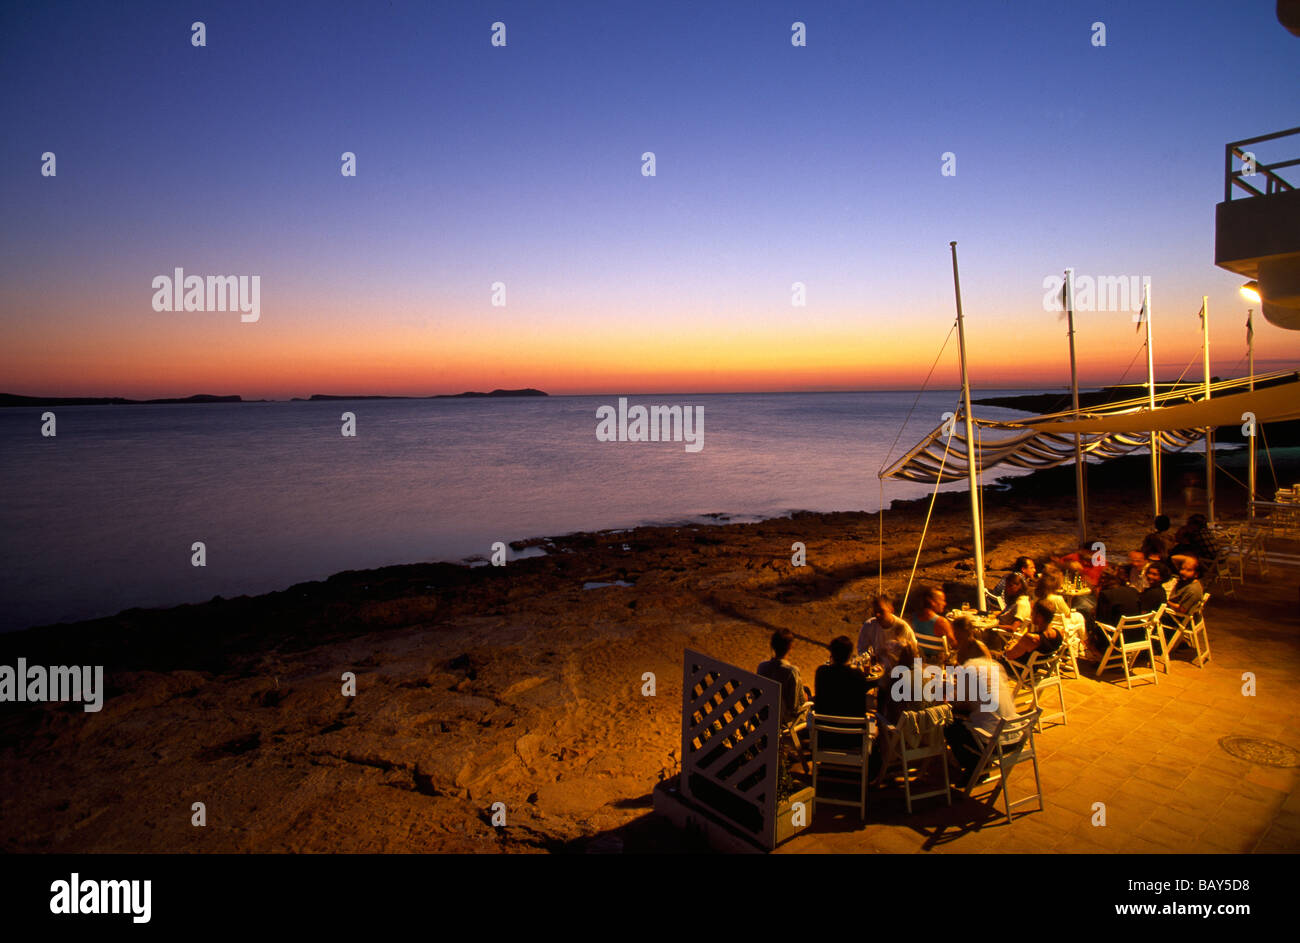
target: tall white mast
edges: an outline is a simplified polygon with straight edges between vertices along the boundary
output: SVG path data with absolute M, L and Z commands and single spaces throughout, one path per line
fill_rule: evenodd
M 967 365 L 967 358 L 956 248 L 957 242 L 951 241 L 950 246 L 952 256 L 956 305 L 965 435 L 971 509 L 975 572 L 977 587 L 977 609 L 983 609 L 985 604 L 984 561 L 981 518 L 978 493 L 977 462 L 972 423 L 970 388 Z
M 1210 523 L 1215 522 L 1215 472 L 1214 449 L 1214 426 L 1207 426 L 1205 430 L 1206 456 L 1206 470 L 1207 510 Z M 1203 296 L 1201 315 L 1203 334 L 1203 352 L 1205 383 L 1204 397 L 1207 402 L 1211 397 L 1211 380 L 1209 355 L 1208 296 Z
M 1249 445 L 1248 478 L 1248 518 L 1253 519 L 1255 515 L 1254 501 L 1256 500 L 1256 436 L 1252 434 Z M 1254 371 L 1253 326 L 1253 309 L 1248 309 L 1247 328 L 1247 338 L 1250 381 L 1249 386 L 1250 391 L 1254 392 Z
M 1153 413 L 1155 409 L 1154 374 L 1152 339 L 1152 312 L 1150 300 L 1150 283 L 1144 282 L 1144 304 L 1146 328 L 1146 343 L 1148 355 L 1148 378 L 1149 408 Z M 1153 513 L 1157 518 L 1161 513 L 1160 450 L 1157 430 L 1150 431 L 1150 441 Z
M 1073 417 L 1077 422 L 1080 416 L 1080 409 L 1075 346 L 1075 335 L 1073 315 L 1073 269 L 1068 267 L 1065 271 L 1065 304 L 1068 322 Z M 1074 438 L 1078 527 L 1080 546 L 1084 545 L 1087 539 L 1085 473 L 1080 434 L 1076 431 Z

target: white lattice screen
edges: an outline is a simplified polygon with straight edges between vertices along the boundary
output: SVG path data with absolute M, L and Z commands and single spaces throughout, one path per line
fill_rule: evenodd
M 681 789 L 694 802 L 704 806 L 769 850 L 775 846 L 781 684 L 688 649 L 684 659 Z

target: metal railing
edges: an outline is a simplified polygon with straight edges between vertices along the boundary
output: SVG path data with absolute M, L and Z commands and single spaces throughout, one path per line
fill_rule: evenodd
M 1232 200 L 1234 185 L 1246 191 L 1252 196 L 1267 196 L 1280 192 L 1294 190 L 1295 186 L 1274 172 L 1280 169 L 1300 165 L 1300 158 L 1266 164 L 1254 161 L 1254 175 L 1263 175 L 1266 187 L 1262 191 L 1245 181 L 1243 177 L 1253 175 L 1233 168 L 1234 158 L 1245 162 L 1247 158 L 1246 146 L 1300 134 L 1300 127 L 1290 129 L 1229 143 L 1225 147 L 1225 178 L 1224 203 Z

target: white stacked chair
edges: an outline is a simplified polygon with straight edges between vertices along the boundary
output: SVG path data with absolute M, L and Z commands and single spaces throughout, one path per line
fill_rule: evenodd
M 1235 541 L 1221 543 L 1210 568 L 1210 573 L 1207 583 L 1212 582 L 1222 589 L 1225 595 L 1235 596 L 1234 583 L 1244 583 L 1244 566 L 1243 557 Z
M 1244 582 L 1245 565 L 1248 560 L 1253 560 L 1259 575 L 1264 576 L 1268 574 L 1268 565 L 1264 529 L 1258 522 L 1250 522 L 1240 533 L 1238 547 L 1238 551 L 1241 556 L 1242 573 Z

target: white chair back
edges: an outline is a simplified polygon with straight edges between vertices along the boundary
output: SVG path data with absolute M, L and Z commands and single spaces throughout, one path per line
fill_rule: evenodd
M 998 795 L 1002 796 L 1007 823 L 1012 823 L 1012 809 L 1037 800 L 1039 812 L 1044 809 L 1040 774 L 1034 741 L 1034 730 L 1040 721 L 1039 711 L 1033 710 L 1013 720 L 1000 719 L 965 789 L 966 796 L 971 797 L 986 771 L 997 768 L 996 786 L 990 796 L 995 808 Z M 1013 801 L 1009 799 L 1008 780 L 1011 772 L 1019 763 L 1032 761 L 1036 790 L 1032 795 Z
M 809 726 L 812 732 L 812 755 L 814 804 L 841 805 L 858 808 L 860 819 L 866 820 L 868 765 L 871 750 L 872 717 L 848 717 L 818 714 L 813 710 Z M 855 801 L 821 795 L 818 791 L 822 768 L 851 772 L 859 785 L 859 798 Z M 826 744 L 826 735 L 833 735 L 832 745 Z M 842 777 L 831 777 L 840 782 L 845 781 Z

